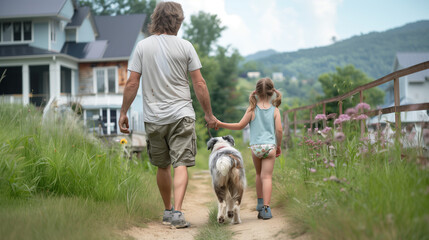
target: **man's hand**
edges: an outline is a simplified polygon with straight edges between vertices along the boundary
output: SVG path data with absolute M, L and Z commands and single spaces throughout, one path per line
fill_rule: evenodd
M 213 115 L 205 115 L 205 121 L 206 121 L 209 128 L 216 128 L 217 122 L 218 122 L 217 118 Z
M 119 120 L 119 124 L 118 122 L 120 130 L 123 133 L 130 133 L 129 128 L 128 119 L 127 115 L 122 115 L 121 113 Z
M 281 147 L 279 146 L 277 146 L 276 151 L 276 157 L 279 157 L 281 154 Z

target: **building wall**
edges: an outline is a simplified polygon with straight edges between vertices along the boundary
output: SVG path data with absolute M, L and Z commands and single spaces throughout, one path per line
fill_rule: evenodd
M 88 42 L 95 41 L 95 38 L 94 31 L 90 22 L 89 18 L 87 17 L 79 28 L 77 28 L 77 33 L 76 42 Z
M 67 24 L 67 22 L 63 21 L 58 21 L 60 22 L 55 21 L 51 21 L 51 24 L 54 24 L 55 29 L 56 33 L 56 41 L 51 41 L 51 50 L 53 51 L 60 52 L 64 44 L 66 36 L 65 37 L 65 32 L 64 28 Z
M 30 46 L 36 47 L 44 49 L 48 49 L 49 47 L 50 36 L 49 35 L 49 21 L 47 20 L 43 20 L 41 21 L 35 21 L 33 22 L 34 30 L 33 36 L 34 38 L 32 43 L 30 43 Z
M 59 14 L 59 15 L 68 19 L 71 19 L 74 13 L 74 8 L 72 3 L 71 0 L 67 0 L 64 5 Z
M 429 81 L 427 80 L 423 82 L 409 82 L 407 88 L 407 98 L 408 98 L 414 103 L 422 103 L 429 102 Z
M 113 62 L 109 62 L 87 63 L 79 63 L 79 94 L 93 94 L 94 92 L 93 86 L 94 82 L 93 69 L 97 67 L 106 67 L 113 66 L 117 67 L 118 81 L 118 93 L 123 93 L 124 88 L 127 80 L 127 61 L 117 61 Z

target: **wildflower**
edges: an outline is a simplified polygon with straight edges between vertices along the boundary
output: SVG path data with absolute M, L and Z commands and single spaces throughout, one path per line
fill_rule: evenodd
M 336 125 L 342 123 L 341 119 L 337 119 L 334 121 L 334 125 Z
M 324 114 L 317 114 L 315 118 L 315 120 L 327 120 L 327 116 Z
M 425 145 L 429 145 L 429 129 L 423 129 L 422 134 L 424 141 Z
M 320 129 L 317 128 L 315 128 L 314 131 L 316 132 Z
M 124 138 L 120 140 L 120 144 L 123 144 L 121 145 L 126 144 L 127 144 L 127 140 Z
M 335 167 L 335 164 L 332 162 L 331 162 L 328 164 L 332 167 Z
M 328 181 L 328 178 L 323 178 L 323 182 L 324 180 L 325 182 Z
M 357 109 L 353 108 L 349 108 L 345 111 L 345 115 L 346 114 L 350 116 L 356 114 L 357 114 Z
M 335 118 L 337 114 L 336 113 L 332 113 L 327 115 L 327 119 L 334 119 Z
M 312 133 L 312 129 L 310 128 L 308 128 L 307 132 L 308 130 L 308 134 L 311 134 Z
M 360 103 L 356 105 L 356 108 L 357 110 L 362 109 L 370 110 L 370 105 L 366 103 Z
M 350 120 L 350 116 L 346 114 L 341 114 L 338 119 L 340 119 L 343 123 L 345 121 L 349 121 Z
M 341 188 L 340 191 L 341 192 L 345 192 L 346 191 L 345 188 Z
M 309 170 L 310 172 L 315 173 L 316 171 L 317 170 L 313 168 L 309 168 Z
M 336 176 L 332 176 L 328 179 L 331 181 L 340 182 L 340 181 Z
M 345 140 L 345 136 L 344 133 L 340 132 L 335 133 L 335 137 L 334 135 L 335 140 L 341 142 Z
M 354 119 L 359 120 L 363 120 L 368 118 L 368 116 L 364 114 L 361 114 L 359 115 Z
M 329 133 L 330 132 L 332 128 L 328 127 L 325 127 L 321 132 L 325 134 Z

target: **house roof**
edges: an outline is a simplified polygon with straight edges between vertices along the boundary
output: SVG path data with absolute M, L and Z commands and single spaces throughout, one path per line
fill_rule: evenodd
M 90 8 L 86 6 L 84 7 L 80 7 L 76 9 L 71 20 L 71 22 L 66 25 L 66 28 L 77 27 L 81 26 L 81 25 L 86 17 L 88 16 L 90 12 Z
M 39 48 L 33 47 L 30 46 L 26 44 L 21 44 L 23 45 L 0 45 L 0 57 L 13 57 L 22 56 L 43 55 L 47 55 L 58 54 L 58 53 Z
M 0 14 L 0 18 L 12 18 L 23 17 L 46 16 L 54 16 L 58 15 L 67 0 L 49 0 L 37 1 L 37 3 L 33 3 L 27 0 L 1 0 Z
M 100 40 L 98 41 L 81 43 L 71 42 L 66 42 L 63 47 L 61 51 L 61 53 L 67 54 L 80 59 L 99 59 L 103 58 L 107 45 L 108 45 L 106 40 Z
M 396 57 L 394 67 L 394 71 L 395 71 L 415 65 L 426 61 L 429 61 L 429 52 L 401 52 L 396 54 Z M 428 79 L 429 75 L 429 69 L 423 71 L 421 71 L 407 76 L 407 79 L 412 82 L 424 82 L 427 77 Z
M 108 45 L 104 54 L 102 58 L 108 58 L 129 57 L 131 54 L 137 39 L 138 35 L 142 30 L 143 25 L 145 18 L 146 14 L 135 14 L 131 15 L 105 16 L 93 16 L 99 33 L 97 40 L 108 40 Z

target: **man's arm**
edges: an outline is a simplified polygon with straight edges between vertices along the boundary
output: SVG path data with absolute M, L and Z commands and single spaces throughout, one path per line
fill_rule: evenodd
M 205 114 L 205 119 L 207 123 L 210 128 L 214 128 L 216 124 L 217 120 L 215 116 L 213 115 L 210 101 L 210 97 L 206 83 L 199 69 L 196 70 L 191 72 L 190 71 L 190 75 L 192 80 L 193 88 L 199 102 L 202 107 Z
M 122 106 L 120 111 L 119 126 L 121 132 L 124 133 L 129 133 L 129 125 L 128 121 L 127 112 L 132 103 L 136 97 L 139 86 L 141 74 L 136 72 L 131 71 L 130 76 L 126 84 L 124 89 Z

